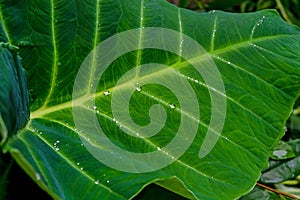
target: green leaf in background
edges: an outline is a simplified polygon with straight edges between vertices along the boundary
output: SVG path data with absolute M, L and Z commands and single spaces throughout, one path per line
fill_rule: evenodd
M 17 55 L 12 46 L 9 45 L 5 34 L 2 26 L 0 23 L 0 78 L 1 82 L 0 87 L 0 145 L 4 143 L 9 135 L 15 134 L 18 130 L 24 127 L 27 122 L 29 118 L 29 101 L 28 97 L 25 73 L 21 66 L 20 59 Z
M 296 154 L 294 158 L 290 159 L 287 159 L 283 161 L 274 161 L 270 162 L 269 167 L 269 168 L 265 170 L 260 179 L 263 183 L 280 183 L 284 181 L 292 179 L 299 175 L 300 175 L 300 141 L 299 139 L 291 141 L 287 142 L 287 143 L 291 148 L 294 152 Z
M 282 200 L 282 198 L 278 197 L 280 196 L 276 194 L 265 190 L 261 188 L 256 186 L 257 187 L 254 187 L 252 191 L 248 193 L 248 194 L 241 197 L 240 200 L 260 200 L 258 199 L 265 200 Z
M 300 32 L 298 28 L 287 24 L 273 11 L 266 11 L 241 15 L 221 12 L 214 12 L 201 14 L 178 8 L 162 0 L 141 0 L 65 1 L 60 0 L 44 1 L 33 0 L 11 1 L 0 0 L 1 22 L 8 37 L 10 45 L 18 46 L 23 66 L 28 74 L 28 84 L 31 100 L 31 116 L 27 126 L 10 138 L 4 149 L 12 154 L 15 159 L 34 180 L 55 199 L 129 199 L 134 197 L 148 184 L 161 180 L 177 179 L 196 199 L 235 199 L 251 190 L 260 176 L 261 170 L 266 167 L 270 150 L 284 134 L 284 126 L 300 89 Z M 200 114 L 197 134 L 191 145 L 181 157 L 165 168 L 147 173 L 131 173 L 115 170 L 101 163 L 88 152 L 79 137 L 88 134 L 75 127 L 72 110 L 72 95 L 75 77 L 86 56 L 107 38 L 124 31 L 139 28 L 141 34 L 132 41 L 139 41 L 137 48 L 144 42 L 152 38 L 145 38 L 142 29 L 149 27 L 158 27 L 170 29 L 189 36 L 203 46 L 207 53 L 195 57 L 200 60 L 203 55 L 212 59 L 221 73 L 226 92 L 213 91 L 198 72 L 178 54 L 157 49 L 146 49 L 130 52 L 115 60 L 105 72 L 98 85 L 83 85 L 96 88 L 97 95 L 92 97 L 84 93 L 75 106 L 80 107 L 96 116 L 107 136 L 115 145 L 128 151 L 141 153 L 155 151 L 168 144 L 178 131 L 181 115 L 185 111 L 176 96 L 167 88 L 152 84 L 148 84 L 134 92 L 130 101 L 129 111 L 133 121 L 138 125 L 146 126 L 150 123 L 149 110 L 152 105 L 159 104 L 164 107 L 167 118 L 165 125 L 157 135 L 145 139 L 126 135 L 119 126 L 128 124 L 124 121 L 116 123 L 111 108 L 111 100 L 117 81 L 128 71 L 141 64 L 158 63 L 170 66 L 175 73 L 175 77 L 188 81 L 197 96 Z M 227 101 L 226 120 L 219 140 L 208 155 L 200 159 L 198 155 L 211 121 L 212 114 L 210 92 Z M 153 71 L 153 77 L 164 78 L 166 74 Z M 199 117 L 187 112 L 191 122 Z M 178 40 L 178 53 L 185 42 Z M 94 145 L 93 140 L 86 137 L 86 143 Z M 105 144 L 101 145 L 97 144 L 96 148 L 106 148 Z M 165 152 L 165 159 L 170 158 L 169 152 Z M 97 107 L 88 107 L 91 101 Z M 97 60 L 95 50 L 92 59 Z
M 291 146 L 287 143 L 283 141 L 279 141 L 278 143 L 273 149 L 270 156 L 272 159 L 279 160 L 291 158 L 295 157 L 295 154 Z

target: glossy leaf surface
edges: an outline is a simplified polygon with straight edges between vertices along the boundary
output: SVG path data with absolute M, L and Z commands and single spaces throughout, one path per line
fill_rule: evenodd
M 262 169 L 266 167 L 270 150 L 284 133 L 284 126 L 300 88 L 300 31 L 296 27 L 288 25 L 273 11 L 266 11 L 241 15 L 221 12 L 197 13 L 181 9 L 164 1 L 147 0 L 141 1 L 106 0 L 102 1 L 68 1 L 54 0 L 50 1 L 0 1 L 3 26 L 11 44 L 18 46 L 23 65 L 28 74 L 28 84 L 31 100 L 31 118 L 26 127 L 13 137 L 5 147 L 36 182 L 51 195 L 58 199 L 131 199 L 146 185 L 152 182 L 176 177 L 196 199 L 234 199 L 250 191 L 259 177 Z M 105 72 L 97 85 L 91 85 L 88 80 L 83 86 L 87 90 L 77 99 L 72 99 L 75 78 L 82 63 L 89 53 L 95 62 L 98 44 L 116 34 L 139 27 L 140 35 L 131 41 L 137 42 L 136 50 L 149 40 L 156 42 L 154 38 L 147 38 L 143 28 L 156 27 L 171 29 L 178 32 L 180 36 L 186 35 L 199 43 L 206 52 L 198 55 L 196 50 L 195 59 L 205 66 L 206 57 L 212 60 L 220 73 L 224 84 L 225 92 L 212 88 L 190 63 L 186 62 L 180 51 L 181 47 L 188 46 L 180 38 L 173 44 L 178 46 L 178 52 L 168 52 L 161 49 L 147 49 L 131 51 L 116 59 Z M 94 145 L 94 140 L 86 137 L 90 132 L 79 130 L 74 123 L 72 106 L 96 116 L 106 135 L 113 144 L 130 152 L 144 153 L 157 151 L 171 142 L 175 136 L 184 113 L 189 121 L 197 122 L 197 133 L 189 148 L 169 165 L 162 169 L 145 173 L 130 173 L 113 169 L 99 162 L 84 146 L 81 139 L 85 138 L 87 144 Z M 134 137 L 126 134 L 120 126 L 128 125 L 127 121 L 115 122 L 111 107 L 111 99 L 117 89 L 115 86 L 122 75 L 139 65 L 147 63 L 158 63 L 170 66 L 174 78 L 187 81 L 194 92 L 198 101 L 200 116 L 193 116 L 193 112 L 186 112 L 183 105 L 170 89 L 154 84 L 148 84 L 136 90 L 131 97 L 129 111 L 133 121 L 140 126 L 147 126 L 151 121 L 149 114 L 150 107 L 158 103 L 164 108 L 167 119 L 165 125 L 158 134 L 147 138 Z M 212 150 L 204 157 L 199 160 L 199 150 L 210 127 L 212 113 L 222 115 L 226 114 L 226 119 L 221 132 L 216 132 L 220 137 Z M 213 94 L 226 101 L 226 113 L 219 111 L 213 111 L 211 98 Z M 153 77 L 165 79 L 171 74 L 149 69 Z M 163 152 L 162 159 L 170 159 L 172 152 Z M 95 88 L 96 95 L 89 94 L 90 87 Z M 96 148 L 105 149 L 105 145 L 95 143 Z M 123 83 L 127 87 L 132 80 Z M 143 79 L 137 75 L 137 82 Z M 125 44 L 132 45 L 128 39 Z

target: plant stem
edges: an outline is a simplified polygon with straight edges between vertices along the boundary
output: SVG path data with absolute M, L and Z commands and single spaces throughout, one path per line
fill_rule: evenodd
M 288 23 L 292 23 L 287 14 L 284 7 L 281 2 L 280 0 L 276 0 L 276 2 L 277 6 L 281 13 L 283 17 Z
M 281 195 L 294 199 L 298 199 L 298 198 L 290 194 L 276 190 L 276 189 L 269 187 L 263 184 L 257 182 L 256 185 L 267 190 L 271 191 L 280 195 Z

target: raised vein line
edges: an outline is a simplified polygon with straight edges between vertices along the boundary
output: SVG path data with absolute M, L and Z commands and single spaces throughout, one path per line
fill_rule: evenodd
M 216 131 L 195 117 L 194 117 L 188 113 L 178 109 L 179 108 L 174 109 L 178 112 L 180 112 L 185 115 L 189 117 L 191 117 L 192 120 L 196 121 L 202 125 L 206 127 L 216 133 Z M 175 161 L 184 166 L 205 177 L 210 178 L 208 175 L 189 165 L 178 159 Z M 248 152 L 250 152 L 249 151 L 225 137 L 221 135 L 221 138 L 225 139 L 234 145 Z M 157 148 L 157 145 L 147 138 L 143 138 L 144 141 L 148 144 L 154 148 Z M 112 117 L 100 112 L 101 113 L 97 113 L 104 118 L 108 119 L 112 121 Z M 121 125 L 127 129 L 125 130 L 131 131 L 129 132 L 134 133 L 132 129 L 125 124 L 119 122 L 120 124 Z M 169 104 L 161 99 L 158 98 L 154 98 L 154 99 L 163 104 L 166 106 L 170 105 Z M 164 155 L 171 158 L 172 155 L 169 154 L 169 152 L 164 152 L 163 150 Z M 229 185 L 232 185 L 220 179 L 214 179 L 217 180 L 219 182 L 225 183 Z M 143 91 L 140 93 L 142 93 L 147 96 L 152 98 L 151 95 Z M 98 147 L 97 144 L 93 143 L 93 141 L 89 141 L 91 142 L 89 143 L 95 147 Z M 81 107 L 85 109 L 87 108 L 83 106 L 82 106 Z M 81 135 L 80 133 L 77 134 Z
M 78 171 L 93 182 L 96 180 L 91 177 L 91 176 L 83 171 L 82 171 L 75 165 L 71 161 L 70 162 L 68 158 L 63 155 L 63 153 L 56 152 L 51 144 L 45 139 L 38 134 L 35 135 L 38 137 L 56 153 L 61 157 L 72 167 Z M 102 187 L 112 193 L 116 196 L 124 198 L 124 197 L 114 191 L 110 188 L 103 184 L 99 182 L 98 184 L 101 188 Z M 25 143 L 29 145 L 26 146 L 31 146 L 28 143 L 22 139 L 21 140 Z M 73 129 L 71 127 L 67 126 L 69 129 Z M 62 124 L 61 123 L 57 121 L 54 122 Z M 67 125 L 63 124 L 61 125 L 65 126 Z M 42 171 L 39 166 L 40 171 L 42 172 Z M 27 129 L 31 131 L 33 130 L 29 129 Z M 29 151 L 31 151 L 30 149 Z M 35 160 L 36 162 L 36 159 Z
M 182 34 L 183 30 L 182 27 L 181 14 L 181 10 L 182 9 L 178 8 L 178 16 L 179 26 L 180 38 L 179 53 L 180 58 L 179 56 L 179 62 L 181 61 L 182 57 L 183 40 L 183 36 Z
M 217 24 L 217 15 L 214 20 L 213 31 L 212 31 L 211 46 L 211 50 L 209 51 L 213 51 L 214 49 L 214 43 L 216 30 Z
M 0 18 L 2 25 L 2 26 L 4 30 L 6 38 L 7 36 L 8 42 L 11 46 L 12 45 L 12 41 L 8 34 L 8 30 L 6 26 L 6 22 L 3 17 L 2 12 L 2 8 L 0 3 Z
M 137 56 L 136 65 L 136 76 L 134 77 L 138 78 L 139 76 L 139 70 L 137 66 L 139 66 L 141 63 L 141 55 L 142 39 L 143 31 L 144 25 L 143 27 L 144 15 L 144 0 L 141 1 L 140 14 L 141 18 L 140 19 L 140 32 L 139 36 Z
M 55 22 L 56 20 L 54 14 L 55 16 L 54 4 L 54 0 L 51 0 L 51 33 L 53 44 L 53 61 L 52 72 L 52 76 L 50 90 L 47 97 L 46 98 L 43 105 L 40 109 L 41 109 L 47 106 L 47 104 L 53 92 L 54 86 L 55 88 L 56 77 L 58 69 L 57 52 L 56 42 L 55 29 Z
M 95 27 L 95 31 L 93 47 L 93 51 L 92 64 L 90 73 L 89 82 L 87 86 L 88 87 L 87 91 L 87 95 L 90 94 L 91 90 L 94 86 L 91 84 L 93 84 L 94 76 L 94 71 L 96 68 L 96 64 L 97 48 L 96 49 L 98 42 L 98 34 L 100 27 L 99 29 L 100 24 L 99 17 L 100 11 L 99 0 L 97 0 L 96 3 L 96 14 Z

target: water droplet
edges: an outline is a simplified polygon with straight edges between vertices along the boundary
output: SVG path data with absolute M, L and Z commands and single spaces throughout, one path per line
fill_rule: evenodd
M 286 126 L 283 128 L 286 133 L 287 131 L 288 130 Z
M 80 169 L 82 172 L 83 168 L 83 167 L 81 167 Z
M 109 180 L 105 181 L 108 183 L 111 181 Z
M 77 163 L 78 167 L 80 164 L 78 161 Z
M 141 87 L 137 86 L 139 87 L 136 87 L 136 91 L 140 92 L 142 90 Z
M 109 96 L 111 94 L 110 91 L 105 91 L 104 94 L 105 96 Z
M 175 104 L 172 103 L 170 104 L 169 105 L 171 109 L 175 109 L 176 108 Z
M 58 61 L 58 65 L 61 66 L 63 64 L 59 62 Z
M 143 17 L 141 17 L 142 22 L 143 21 Z
M 61 149 L 58 147 L 56 147 L 55 150 L 58 151 Z
M 274 152 L 273 150 L 273 155 L 278 157 L 282 157 L 286 156 L 287 152 L 286 150 L 275 150 Z
M 97 109 L 96 113 L 100 113 L 99 109 L 98 111 Z
M 81 146 L 84 146 L 83 142 L 82 144 L 81 142 Z
M 93 87 L 95 85 L 91 84 L 90 83 L 90 87 Z
M 96 110 L 97 108 L 97 106 L 93 106 L 93 110 Z
M 173 156 L 170 157 L 173 159 L 175 159 L 175 157 Z
M 57 139 L 56 143 L 60 143 L 59 139 L 58 141 Z
M 136 136 L 140 136 L 140 134 L 138 133 L 136 133 Z
M 229 61 L 226 63 L 230 65 L 232 63 Z
M 41 180 L 41 177 L 39 173 L 35 173 L 36 180 L 39 180 L 37 181 Z
M 97 180 L 93 183 L 98 184 L 99 184 L 99 180 Z
M 44 133 L 41 131 L 38 133 L 41 135 Z
M 159 147 L 157 147 L 157 150 L 161 151 L 161 148 Z

